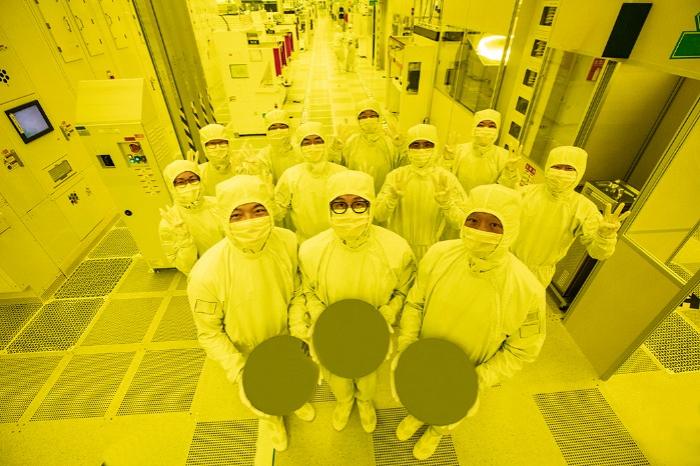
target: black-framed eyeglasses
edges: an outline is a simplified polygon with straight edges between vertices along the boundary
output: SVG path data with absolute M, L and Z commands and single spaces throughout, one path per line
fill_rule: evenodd
M 174 186 L 179 187 L 183 187 L 187 185 L 188 184 L 196 185 L 200 183 L 200 179 L 199 178 L 195 176 L 196 177 L 191 177 L 187 179 L 183 179 L 181 178 L 177 179 L 173 182 Z
M 355 200 L 350 206 L 354 213 L 360 214 L 364 213 L 368 210 L 370 205 L 369 201 L 363 200 Z M 335 201 L 330 203 L 331 210 L 336 214 L 344 214 L 348 209 L 348 204 L 343 201 Z

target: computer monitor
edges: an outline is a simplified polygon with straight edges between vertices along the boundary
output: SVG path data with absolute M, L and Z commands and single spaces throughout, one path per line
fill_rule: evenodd
M 30 142 L 50 132 L 54 129 L 43 110 L 38 100 L 34 100 L 5 111 L 5 112 L 25 144 Z

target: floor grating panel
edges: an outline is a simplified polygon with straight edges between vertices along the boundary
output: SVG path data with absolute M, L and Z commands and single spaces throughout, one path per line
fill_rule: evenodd
M 152 339 L 153 342 L 172 341 L 197 340 L 197 330 L 188 301 L 187 296 L 173 296 Z
M 539 394 L 532 396 L 563 455 L 568 465 L 648 465 L 649 463 L 598 389 L 580 390 Z
M 142 341 L 163 299 L 162 297 L 150 297 L 148 298 L 120 299 L 112 299 L 108 304 L 83 342 L 80 346 L 107 345 L 138 343 Z
M 323 380 L 322 384 L 316 386 L 312 395 L 309 401 L 310 403 L 319 402 L 333 402 L 337 401 L 333 394 L 327 381 Z
M 117 258 L 113 259 L 103 259 L 85 260 L 81 264 L 57 292 L 53 298 L 66 298 L 89 297 L 104 296 L 110 293 L 117 284 L 131 263 L 132 259 L 128 258 Z
M 180 279 L 176 288 L 176 290 L 187 290 L 187 276 L 178 271 L 176 275 L 177 275 L 181 278 Z
M 250 420 L 236 420 L 216 422 L 201 422 L 197 424 L 190 447 L 186 463 L 189 466 L 213 466 L 217 465 L 254 466 L 255 462 L 256 446 L 258 431 L 258 419 Z
M 0 423 L 10 423 L 18 421 L 58 364 L 61 360 L 62 356 L 54 356 L 50 357 L 22 358 L 0 358 Z
M 635 351 L 621 367 L 616 370 L 615 375 L 635 373 L 657 371 L 661 369 L 658 364 L 640 347 Z
M 31 421 L 41 421 L 77 418 L 81 419 L 99 417 L 104 416 L 132 360 L 135 353 L 111 353 L 76 355 L 70 361 L 33 416 Z
M 4 304 L 0 304 L 0 350 L 4 349 L 35 313 L 42 307 L 42 303 L 38 300 L 35 302 Z
M 403 466 L 418 465 L 441 466 L 458 466 L 459 464 L 455 449 L 450 435 L 444 435 L 434 454 L 426 460 L 420 461 L 413 456 L 413 449 L 418 440 L 428 427 L 424 426 L 420 428 L 415 435 L 406 441 L 399 441 L 396 436 L 396 430 L 399 424 L 408 414 L 405 408 L 376 409 L 377 419 L 377 426 L 372 435 L 376 466 Z
M 92 251 L 88 256 L 90 259 L 101 258 L 128 257 L 132 257 L 140 252 L 135 242 L 128 229 L 124 228 L 118 228 L 109 231 L 98 245 Z
M 644 344 L 659 362 L 667 369 L 677 373 L 696 371 L 700 370 L 700 333 L 674 311 L 660 325 L 647 339 Z
M 129 272 L 116 292 L 119 293 L 150 292 L 159 291 L 167 291 L 178 271 L 174 269 L 164 269 L 156 271 L 151 270 L 144 259 L 140 258 L 135 261 L 134 265 Z
M 19 353 L 67 350 L 75 345 L 104 302 L 104 298 L 89 298 L 91 299 L 57 300 L 48 302 L 34 319 L 7 348 L 8 353 Z
M 193 349 L 181 349 L 154 351 L 147 351 L 122 402 L 117 415 L 147 414 L 189 411 L 205 358 L 205 352 L 197 347 Z

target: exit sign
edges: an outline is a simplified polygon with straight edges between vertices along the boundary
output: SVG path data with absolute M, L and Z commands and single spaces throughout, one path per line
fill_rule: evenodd
M 695 17 L 696 31 L 683 31 L 669 59 L 685 59 L 700 58 L 700 12 Z

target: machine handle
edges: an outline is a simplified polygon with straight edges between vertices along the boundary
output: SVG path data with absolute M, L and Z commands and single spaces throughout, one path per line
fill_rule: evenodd
M 65 15 L 63 18 L 68 30 L 68 32 L 73 32 L 72 28 L 71 27 L 70 23 L 67 17 Z
M 81 32 L 84 28 L 84 24 L 82 20 L 76 15 L 74 15 L 74 18 L 79 27 L 79 29 Z

